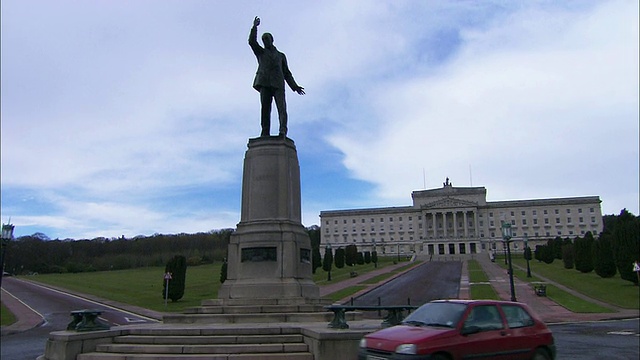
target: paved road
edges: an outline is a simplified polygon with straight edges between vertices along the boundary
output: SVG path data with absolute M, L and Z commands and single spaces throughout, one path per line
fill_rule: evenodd
M 584 359 L 584 360 L 597 359 L 617 360 L 640 359 L 640 321 L 637 319 L 594 322 L 586 322 L 570 324 L 559 324 L 550 326 L 555 338 L 558 352 L 557 360 Z
M 461 262 L 427 262 L 409 271 L 401 276 L 394 279 L 354 299 L 354 304 L 359 305 L 378 305 L 378 298 L 382 298 L 382 305 L 403 305 L 408 303 L 409 300 L 412 305 L 420 305 L 426 302 L 436 299 L 457 298 L 459 293 L 462 264 Z
M 24 332 L 14 334 L 4 335 L 0 338 L 1 352 L 1 359 L 11 360 L 34 359 L 44 352 L 46 341 L 50 332 L 64 330 L 71 319 L 69 311 L 81 309 L 99 309 L 103 311 L 101 320 L 110 325 L 123 325 L 127 324 L 152 322 L 153 320 L 146 318 L 72 295 L 14 278 L 3 278 L 2 288 L 42 315 L 44 322 L 41 326 Z

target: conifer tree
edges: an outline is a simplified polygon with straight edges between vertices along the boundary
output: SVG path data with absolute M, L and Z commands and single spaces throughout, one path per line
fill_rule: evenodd
M 593 252 L 592 248 L 594 239 L 591 232 L 587 232 L 584 238 L 577 237 L 574 241 L 575 269 L 583 273 L 588 273 L 594 270 L 593 263 Z
M 612 240 L 616 266 L 621 278 L 638 284 L 638 276 L 633 270 L 633 263 L 640 260 L 640 217 L 635 216 L 625 209 L 623 209 L 613 223 L 613 236 Z
M 181 255 L 176 255 L 165 265 L 165 273 L 171 274 L 171 278 L 168 282 L 169 287 L 167 293 L 167 281 L 163 279 L 163 292 L 162 294 L 163 298 L 168 297 L 172 302 L 176 302 L 184 296 L 187 263 L 185 257 Z
M 345 267 L 345 249 L 341 247 L 335 250 L 334 261 L 336 268 L 340 269 Z
M 570 244 L 563 244 L 562 249 L 562 258 L 565 270 L 566 269 L 572 269 L 574 266 L 574 253 L 573 244 L 569 243 Z
M 333 253 L 331 248 L 326 248 L 323 260 L 323 270 L 327 272 L 328 274 L 328 280 L 331 281 L 331 273 L 333 261 Z
M 371 252 L 369 251 L 365 251 L 364 254 L 364 262 L 367 264 L 371 263 Z
M 595 272 L 601 277 L 608 278 L 615 276 L 616 272 L 617 272 L 611 242 L 611 235 L 603 233 L 594 243 L 593 251 L 594 265 Z

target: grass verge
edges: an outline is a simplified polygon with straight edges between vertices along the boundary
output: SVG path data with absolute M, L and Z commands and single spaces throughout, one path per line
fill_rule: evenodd
M 14 314 L 2 303 L 0 303 L 0 326 L 8 326 L 16 322 L 16 318 Z
M 468 260 L 467 263 L 470 285 L 470 295 L 471 299 L 485 299 L 500 300 L 498 295 L 490 284 L 488 284 L 489 280 L 486 274 L 476 260 Z
M 349 287 L 330 294 L 325 297 L 329 298 L 334 302 L 350 296 L 368 287 L 364 285 L 358 285 L 350 287 Z
M 221 263 L 211 265 L 191 266 L 187 268 L 185 291 L 184 297 L 175 303 L 170 302 L 165 306 L 162 292 L 163 284 L 164 267 L 152 267 L 112 271 L 82 273 L 52 274 L 41 274 L 23 278 L 59 287 L 86 294 L 162 312 L 181 312 L 187 308 L 200 306 L 202 300 L 216 298 L 221 284 L 219 282 Z M 332 283 L 349 278 L 351 271 L 357 271 L 360 275 L 376 269 L 373 263 L 332 270 Z M 320 286 L 328 284 L 326 272 L 319 268 L 313 276 L 314 281 Z M 328 297 L 340 299 L 355 293 L 362 288 L 352 287 L 340 293 L 330 294 Z M 381 257 L 378 264 L 378 268 L 393 264 L 394 258 Z M 415 262 L 406 266 L 415 266 Z
M 377 268 L 373 263 L 360 265 L 355 265 L 350 267 L 345 265 L 344 267 L 340 269 L 333 267 L 331 271 L 332 282 L 327 281 L 328 275 L 326 271 L 322 270 L 322 268 L 318 268 L 313 276 L 314 282 L 319 286 L 321 286 L 345 280 L 350 278 L 350 273 L 355 270 L 359 275 L 394 264 L 395 257 L 379 257 Z M 414 266 L 417 262 L 408 264 L 407 266 Z

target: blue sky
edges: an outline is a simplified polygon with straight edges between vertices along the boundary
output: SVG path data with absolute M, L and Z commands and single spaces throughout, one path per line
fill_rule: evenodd
M 286 54 L 296 81 L 306 88 L 305 97 L 288 90 L 289 135 L 296 143 L 301 168 L 303 225 L 318 224 L 321 210 L 411 205 L 411 191 L 439 187 L 447 176 L 455 186 L 486 186 L 489 201 L 589 195 L 600 195 L 604 214 L 618 213 L 624 207 L 638 215 L 639 185 L 638 1 L 624 1 L 239 1 L 51 1 L 3 0 L 1 8 L 1 222 L 12 221 L 17 236 L 42 232 L 53 238 L 129 237 L 157 233 L 188 233 L 235 227 L 239 220 L 242 162 L 248 139 L 259 135 L 259 99 L 251 85 L 257 64 L 246 40 L 255 15 L 263 19 L 258 32 L 272 32 L 277 47 Z

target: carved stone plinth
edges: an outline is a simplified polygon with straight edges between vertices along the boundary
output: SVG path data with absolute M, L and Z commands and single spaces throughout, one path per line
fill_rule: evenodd
M 307 299 L 319 299 L 319 290 L 312 279 L 310 240 L 301 222 L 300 172 L 296 149 L 293 140 L 282 137 L 263 137 L 250 139 L 244 161 L 241 220 L 231 238 L 228 250 L 228 268 L 227 279 L 220 289 L 218 299 L 296 299 L 303 304 Z

